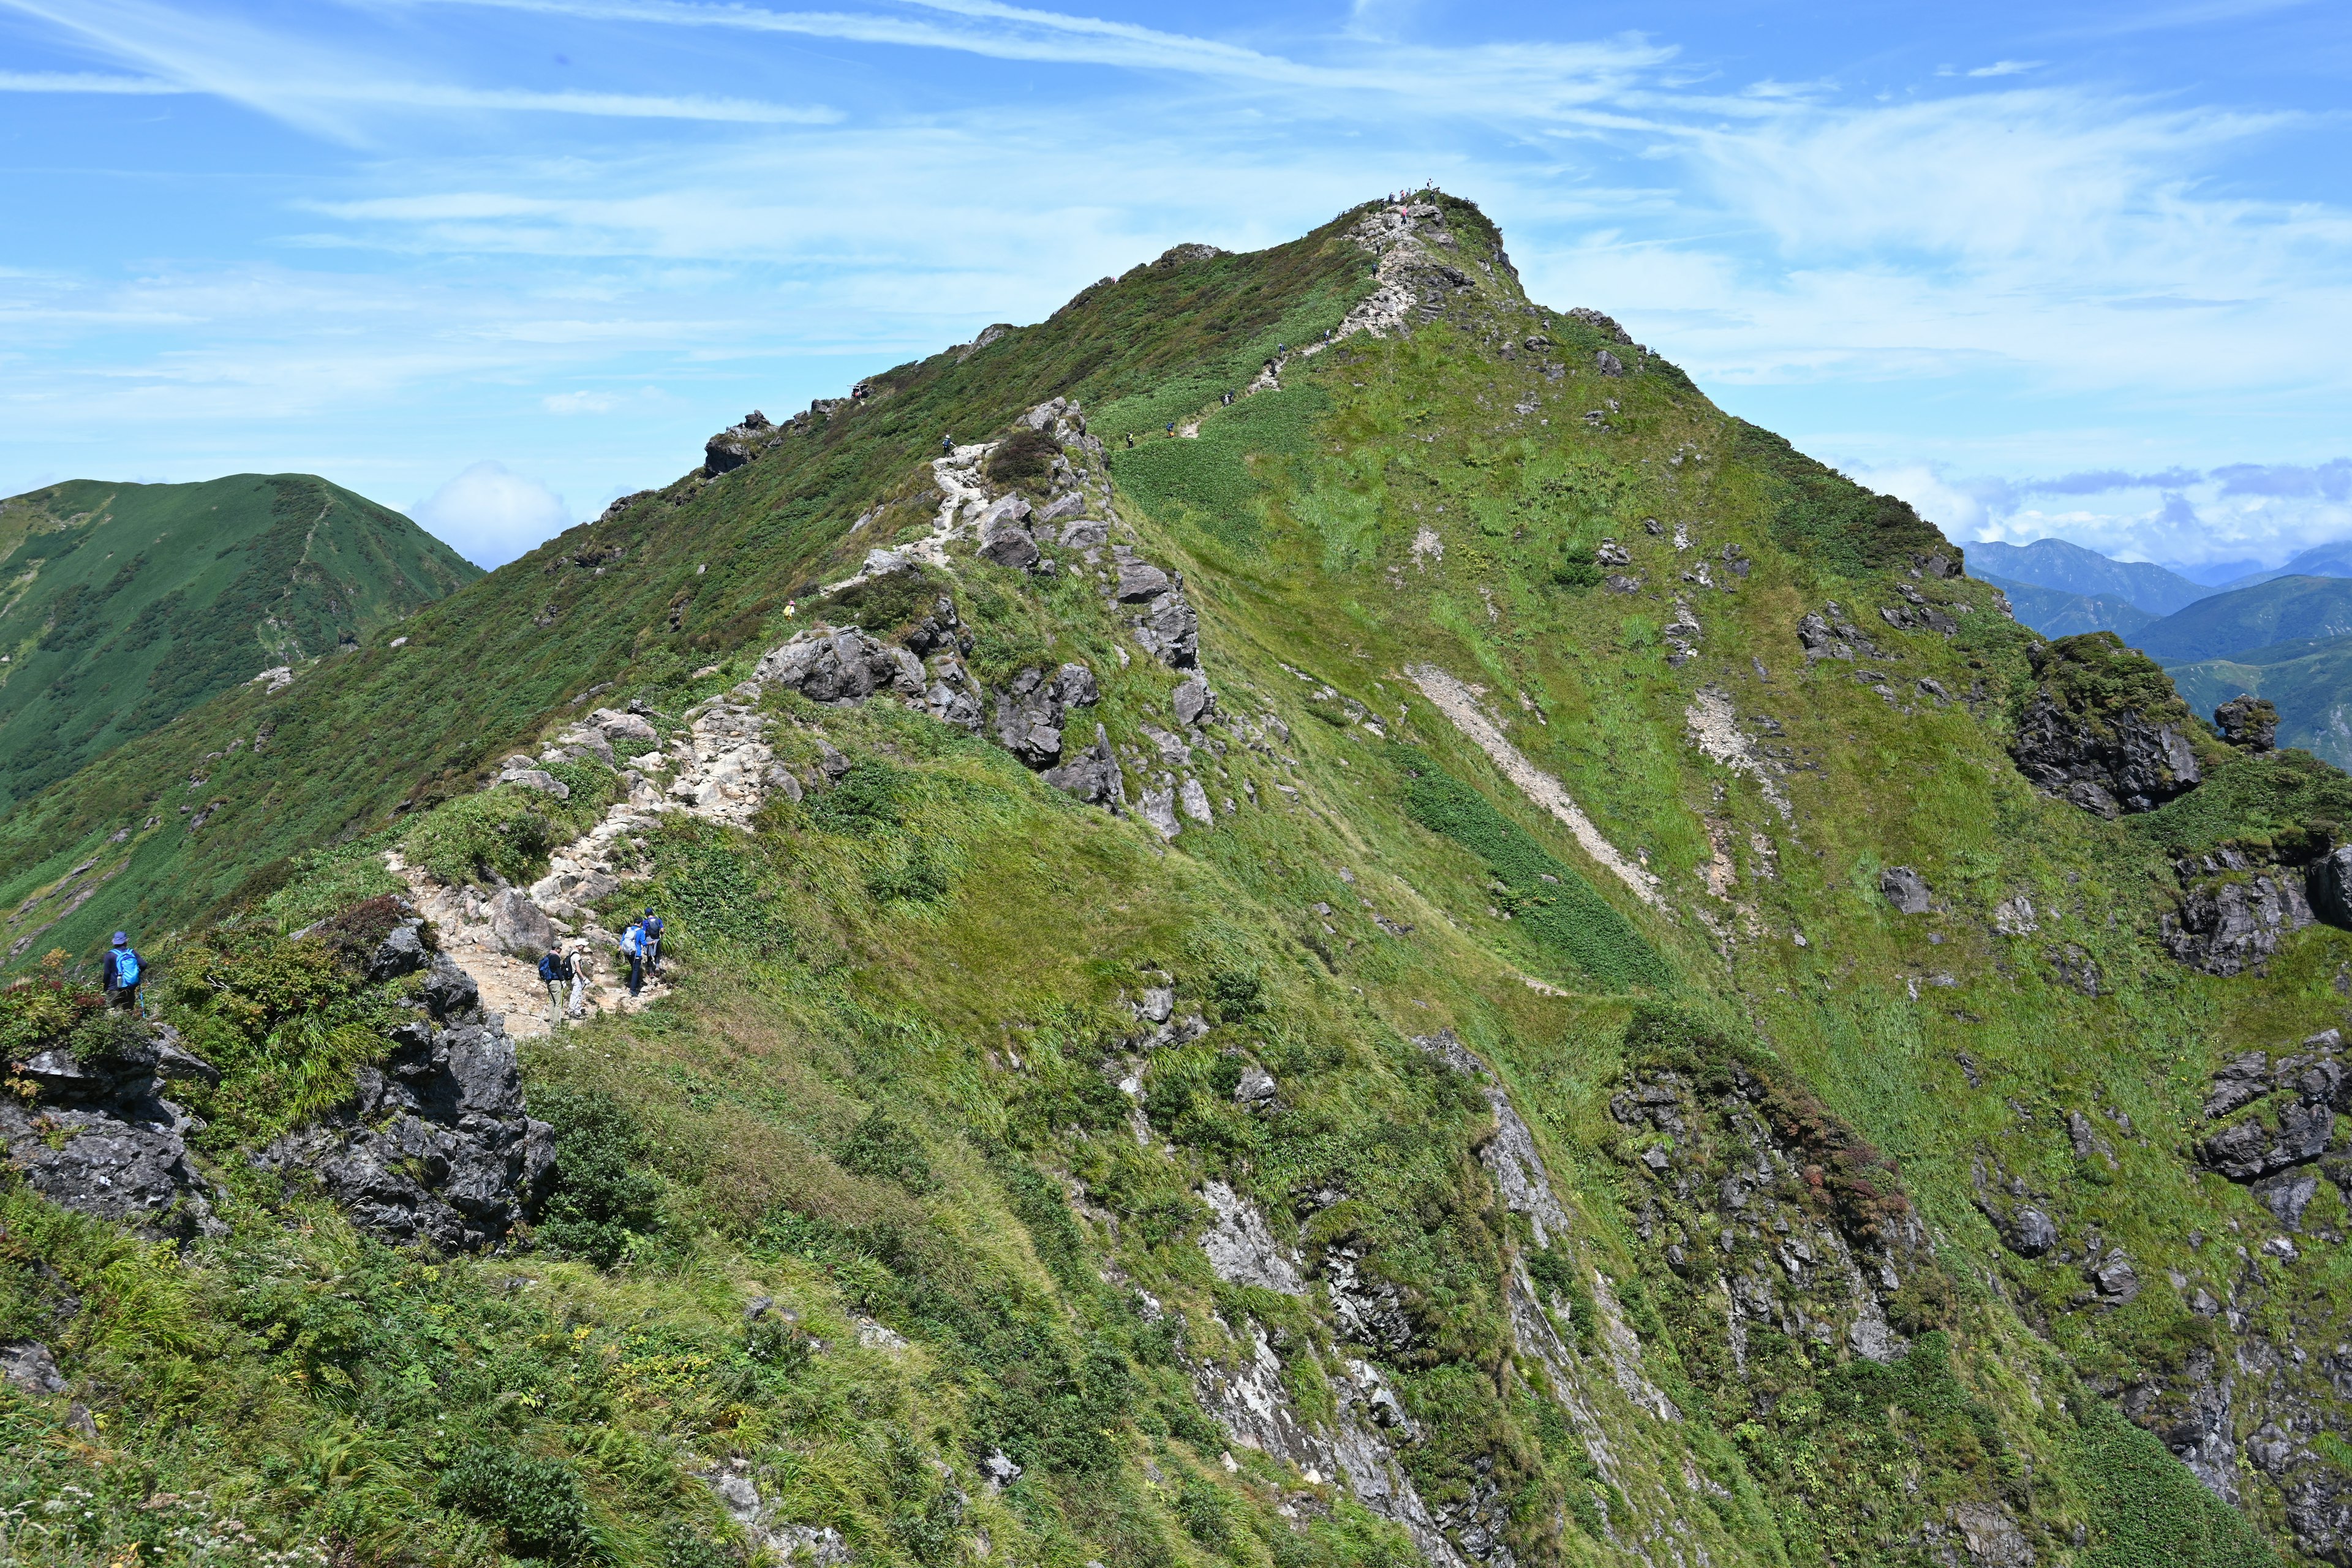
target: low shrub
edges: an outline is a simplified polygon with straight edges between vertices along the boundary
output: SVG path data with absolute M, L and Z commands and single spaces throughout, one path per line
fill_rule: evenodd
M 514 1556 L 566 1561 L 583 1555 L 590 1543 L 585 1500 L 574 1472 L 560 1460 L 525 1456 L 507 1447 L 481 1445 L 464 1450 L 444 1471 L 436 1490 L 436 1501 L 460 1510 L 500 1529 L 508 1552 Z

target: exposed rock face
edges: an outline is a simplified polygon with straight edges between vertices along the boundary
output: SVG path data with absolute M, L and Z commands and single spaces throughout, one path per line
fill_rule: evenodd
M 781 438 L 779 431 L 759 410 L 752 411 L 743 421 L 709 438 L 703 469 L 706 478 L 715 478 L 747 465 Z
M 2160 940 L 2175 959 L 2204 972 L 2224 976 L 2263 968 L 2284 937 L 2315 922 L 2313 909 L 2305 893 L 2305 876 L 2283 868 L 2254 865 L 2235 848 L 2226 848 L 2176 865 L 2185 887 L 2179 910 L 2161 917 Z
M 2275 706 L 2268 700 L 2248 695 L 2232 699 L 2214 710 L 2214 724 L 2226 742 L 2256 752 L 2273 750 L 2280 721 Z
M 37 1088 L 31 1100 L 0 1094 L 0 1144 L 27 1185 L 59 1205 L 133 1228 L 150 1238 L 183 1241 L 221 1230 L 206 1198 L 206 1184 L 190 1163 L 185 1138 L 205 1125 L 182 1107 L 162 1097 L 166 1081 L 177 1079 L 218 1082 L 217 1071 L 183 1048 L 175 1030 L 152 1025 L 101 1059 L 82 1060 L 63 1047 L 45 1050 L 25 1063 L 20 1076 Z
M 1020 670 L 1009 687 L 994 692 L 995 731 L 1001 743 L 1032 769 L 1046 769 L 1060 762 L 1063 742 L 1062 731 L 1069 708 L 1090 706 L 1099 700 L 1098 689 L 1091 670 L 1084 664 L 1066 663 L 1050 675 L 1035 666 Z
M 1137 556 L 1131 549 L 1123 545 L 1111 546 L 1117 581 L 1114 594 L 1118 603 L 1137 608 L 1134 624 L 1138 641 L 1160 662 L 1172 668 L 1190 670 L 1198 667 L 1198 615 L 1184 595 L 1181 574 L 1171 574 Z
M 2231 1181 L 2247 1184 L 2319 1160 L 2329 1149 L 2338 1111 L 2352 1111 L 2352 1068 L 2347 1068 L 2340 1032 L 2331 1029 L 2305 1039 L 2298 1050 L 2273 1062 L 2262 1051 L 2243 1053 L 2218 1072 L 2204 1109 L 2209 1119 L 2237 1118 L 2203 1139 L 2199 1151 L 2201 1164 Z
M 883 643 L 855 628 L 837 629 L 828 626 L 811 628 L 765 655 L 755 668 L 755 679 L 797 691 L 813 701 L 838 706 L 856 702 L 886 690 L 919 702 L 926 697 L 925 673 L 919 659 L 904 648 Z
M 2039 787 L 2103 817 L 2147 811 L 2199 784 L 2202 776 L 2194 752 L 2179 730 L 2168 724 L 2152 722 L 2135 710 L 2108 718 L 2103 727 L 2094 727 L 2046 692 L 2037 695 L 2021 717 L 2011 752 L 2021 772 Z
M 1047 769 L 1042 775 L 1045 782 L 1087 803 L 1103 805 L 1116 813 L 1125 805 L 1125 775 L 1102 724 L 1097 723 L 1095 743 L 1061 766 Z
M 2306 874 L 2305 889 L 2312 912 L 2318 919 L 2338 928 L 2352 930 L 2352 844 L 2338 847 L 2312 865 Z
M 394 1030 L 394 1051 L 383 1066 L 360 1068 L 353 1100 L 331 1119 L 287 1135 L 253 1158 L 260 1169 L 308 1172 L 361 1226 L 395 1241 L 428 1241 L 446 1251 L 475 1250 L 499 1244 L 533 1214 L 554 1168 L 552 1131 L 526 1114 L 513 1044 L 498 1016 L 482 1014 L 476 984 L 445 954 L 435 954 L 424 987 L 425 1015 Z
M 981 554 L 998 564 L 1024 571 L 1037 564 L 1041 554 L 1028 523 L 1032 511 L 1030 503 L 1017 493 L 1001 498 L 984 508 L 977 522 Z

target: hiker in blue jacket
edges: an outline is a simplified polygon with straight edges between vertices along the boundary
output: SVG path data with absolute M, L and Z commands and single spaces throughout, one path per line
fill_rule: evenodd
M 662 920 L 650 906 L 646 910 L 640 924 L 644 941 L 646 963 L 648 971 L 657 976 L 665 926 Z
M 143 978 L 143 963 L 131 945 L 126 932 L 116 931 L 101 963 L 102 984 L 110 1005 L 124 1011 L 140 1011 L 140 991 Z
M 639 994 L 643 980 L 646 936 L 641 923 L 632 923 L 624 932 L 620 944 L 620 951 L 628 963 L 629 970 L 627 984 L 629 994 L 633 996 Z

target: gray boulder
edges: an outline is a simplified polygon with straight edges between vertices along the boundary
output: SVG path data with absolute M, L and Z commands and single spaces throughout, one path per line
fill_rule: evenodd
M 635 741 L 652 743 L 658 742 L 658 735 L 653 725 L 640 715 L 609 709 L 597 709 L 590 714 L 590 722 L 608 742 Z
M 1032 510 L 1028 501 L 1019 494 L 1006 495 L 989 504 L 976 522 L 981 554 L 1001 565 L 1024 571 L 1034 565 L 1040 557 L 1034 537 L 1027 524 Z
M 0 1383 L 26 1394 L 47 1395 L 64 1393 L 68 1385 L 47 1346 L 38 1342 L 26 1341 L 0 1343 Z
M 2305 891 L 2313 912 L 2320 921 L 2340 929 L 2352 930 L 2352 844 L 2337 847 L 2309 868 L 2305 877 Z
M 84 1058 L 65 1048 L 46 1049 L 24 1064 L 21 1077 L 35 1086 L 32 1097 L 0 1096 L 0 1145 L 27 1186 L 64 1207 L 130 1227 L 151 1238 L 184 1241 L 222 1230 L 206 1200 L 206 1186 L 190 1163 L 185 1139 L 205 1124 L 162 1093 L 169 1078 L 218 1080 L 217 1071 L 184 1049 L 175 1032 L 165 1026 L 132 1026 L 133 1035 L 102 1056 Z
M 490 924 L 493 939 L 501 951 L 515 958 L 538 959 L 556 944 L 558 933 L 548 915 L 522 891 L 510 887 L 499 890 L 491 901 Z
M 1178 579 L 1138 556 L 1127 546 L 1114 547 L 1113 555 L 1117 579 L 1115 594 L 1119 602 L 1131 605 L 1147 603 L 1171 592 L 1178 585 Z
M 1065 548 L 1078 550 L 1097 549 L 1108 544 L 1109 524 L 1102 520 L 1081 518 L 1066 524 L 1061 531 L 1060 542 Z
M 2175 960 L 2210 973 L 2228 976 L 2263 967 L 2286 936 L 2314 923 L 2314 910 L 2305 893 L 2305 878 L 2278 868 L 2251 864 L 2238 850 L 2225 849 L 2178 867 L 2186 885 L 2179 910 L 2159 918 L 2159 939 Z
M 1095 744 L 1061 765 L 1045 770 L 1041 775 L 1045 783 L 1089 804 L 1102 805 L 1117 814 L 1125 803 L 1124 773 L 1101 724 L 1097 723 Z
M 1098 689 L 1090 669 L 1082 664 L 1067 663 L 1050 675 L 1034 666 L 1020 671 L 1009 687 L 994 693 L 996 735 L 1002 744 L 1033 769 L 1050 768 L 1059 762 L 1062 747 L 1062 728 L 1069 708 L 1091 705 L 1098 700 Z
M 2221 705 L 2213 712 L 2214 724 L 2225 742 L 2254 752 L 2267 752 L 2274 749 L 2280 720 L 2275 707 L 2271 701 L 2250 695 L 2242 695 Z
M 1879 889 L 1892 906 L 1904 914 L 1918 914 L 1927 912 L 1930 906 L 1930 889 L 1924 878 L 1913 868 L 1905 866 L 1885 868 L 1879 878 Z
M 1196 677 L 1177 686 L 1172 697 L 1172 708 L 1180 723 L 1189 727 L 1202 722 L 1214 711 L 1215 700 L 1213 694 L 1204 680 Z
M 1199 622 L 1197 614 L 1181 592 L 1170 592 L 1153 598 L 1135 622 L 1138 641 L 1163 664 L 1173 669 L 1186 670 L 1197 668 Z
M 756 679 L 796 691 L 814 701 L 838 706 L 860 702 L 883 691 L 920 701 L 927 693 L 921 661 L 905 648 L 881 643 L 858 629 L 819 626 L 802 633 L 763 657 L 755 669 Z
M 2030 1258 L 2042 1257 L 2058 1243 L 2058 1232 L 2053 1221 L 2043 1210 L 2029 1205 L 2021 1205 L 2013 1211 L 2000 1226 L 2002 1242 L 2009 1249 L 2019 1256 Z

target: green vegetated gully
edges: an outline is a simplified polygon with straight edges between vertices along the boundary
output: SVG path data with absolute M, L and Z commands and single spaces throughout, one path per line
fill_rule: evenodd
M 2215 1080 L 2252 1087 L 2253 1142 L 2311 1142 L 2352 983 L 2352 941 L 2281 891 L 2344 832 L 2352 784 L 2308 758 L 2225 742 L 2177 706 L 2160 672 L 2094 642 L 2045 648 L 1998 611 L 1929 525 L 1725 414 L 1604 317 L 1535 307 L 1475 208 L 1437 196 L 1409 214 L 1360 207 L 1300 241 L 1246 257 L 1184 250 L 782 425 L 739 427 L 750 461 L 644 493 L 293 679 L 217 696 L 0 816 L 10 1092 L 32 1107 L 61 1068 L 142 1048 L 84 990 L 106 931 L 142 933 L 154 1010 L 217 1075 L 169 1079 L 205 1200 L 139 1231 L 0 1185 L 0 1542 L 26 1562 L 493 1562 L 1364 1565 L 1949 1563 L 2233 1564 L 2348 1558 L 2344 1177 L 2326 1125 L 2294 1193 L 2219 1173 Z M 478 1252 L 387 1240 L 284 1149 L 400 1073 L 436 973 L 371 970 L 396 910 L 383 848 L 462 881 L 527 886 L 629 785 L 593 758 L 559 763 L 563 799 L 493 775 L 598 708 L 638 713 L 673 758 L 717 698 L 764 719 L 779 780 L 744 827 L 667 813 L 597 919 L 650 901 L 669 917 L 669 994 L 523 1044 L 522 1089 L 553 1165 L 529 1216 Z M 1181 574 L 1215 707 L 1192 724 L 1100 556 L 1021 573 L 971 549 L 824 597 L 872 550 L 930 538 L 940 440 L 990 441 L 1052 397 L 1077 399 L 1118 487 L 1110 548 Z M 1098 719 L 1127 778 L 1118 814 L 1054 787 L 996 742 L 888 697 L 840 707 L 740 682 L 812 620 L 910 638 L 946 596 L 973 686 L 1084 663 L 1100 700 L 1070 711 L 1066 759 Z M 2113 785 L 2164 797 L 2110 817 L 2028 782 L 2011 747 L 2055 724 L 2099 767 L 2156 723 L 2177 748 Z M 73 1144 L 65 1110 L 11 1145 L 18 1164 Z M 1200 810 L 1144 816 L 1181 771 Z

